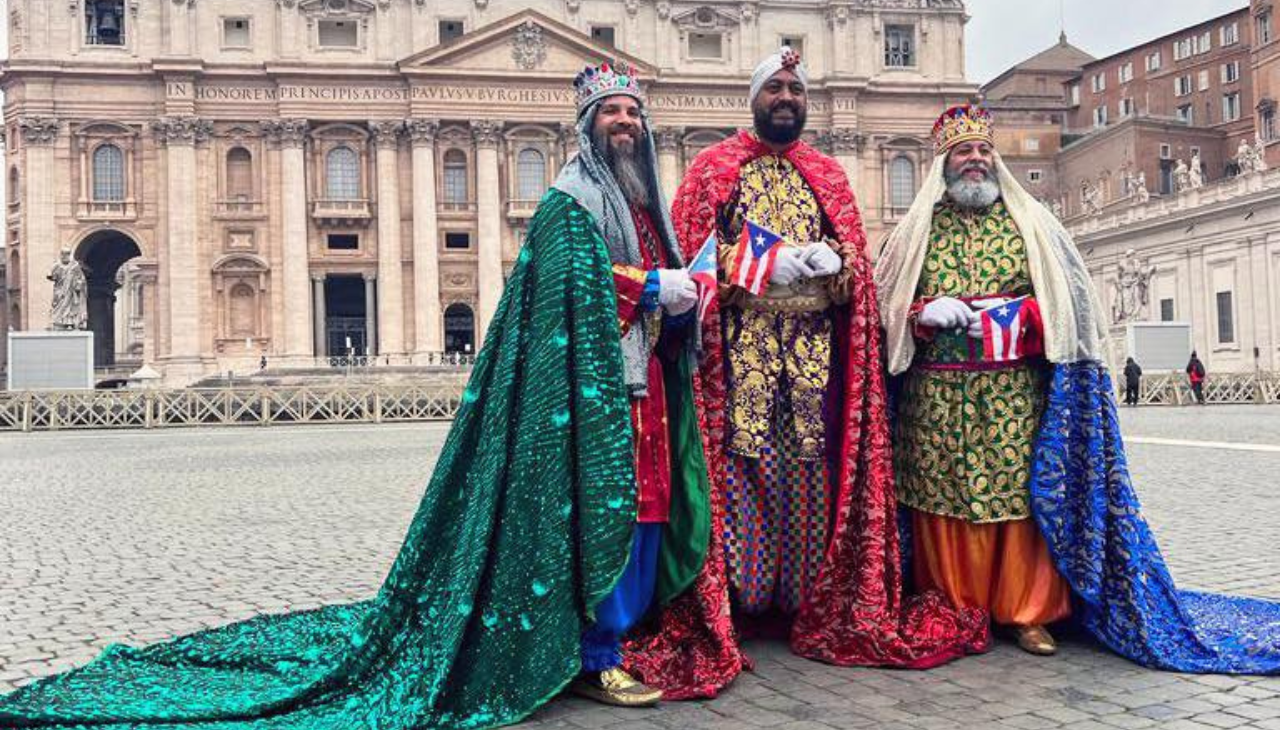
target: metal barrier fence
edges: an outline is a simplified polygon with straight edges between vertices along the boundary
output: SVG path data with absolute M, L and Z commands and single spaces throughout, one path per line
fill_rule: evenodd
M 320 385 L 203 389 L 0 392 L 0 431 L 36 431 L 68 429 L 159 428 L 209 426 L 360 422 L 368 423 L 452 420 L 458 411 L 464 383 L 449 384 L 409 385 Z
M 1208 374 L 1201 389 L 1207 404 L 1268 404 L 1280 402 L 1280 373 L 1234 373 Z M 1183 405 L 1194 404 L 1196 400 L 1185 373 L 1169 373 L 1154 375 L 1143 375 L 1138 404 L 1147 405 Z M 1123 394 L 1123 375 L 1117 375 L 1117 384 Z

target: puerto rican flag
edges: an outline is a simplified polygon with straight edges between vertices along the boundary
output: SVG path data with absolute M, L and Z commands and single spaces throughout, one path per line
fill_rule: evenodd
M 1029 296 L 1022 296 L 979 312 L 983 333 L 983 346 L 984 360 L 991 362 L 1013 361 L 1039 352 L 1042 348 L 1039 339 L 1040 317 L 1037 302 Z
M 717 294 L 717 238 L 714 229 L 707 238 L 687 268 L 690 278 L 698 287 L 697 321 L 701 323 L 710 304 L 715 298 Z
M 783 241 L 780 235 L 747 219 L 743 227 L 739 242 L 735 250 L 728 276 L 729 281 L 758 296 L 763 293 L 767 285 Z

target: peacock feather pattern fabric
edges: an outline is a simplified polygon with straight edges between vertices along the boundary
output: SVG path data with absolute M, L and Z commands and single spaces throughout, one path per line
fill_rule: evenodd
M 197 728 L 213 730 L 329 730 L 489 727 L 518 721 L 561 690 L 579 671 L 579 640 L 593 607 L 612 589 L 629 555 L 636 511 L 628 396 L 624 384 L 611 262 L 594 220 L 567 195 L 553 190 L 541 204 L 461 401 L 459 412 L 399 555 L 376 597 L 366 602 L 250 620 L 144 648 L 113 647 L 82 668 L 35 683 L 0 699 L 0 728 Z

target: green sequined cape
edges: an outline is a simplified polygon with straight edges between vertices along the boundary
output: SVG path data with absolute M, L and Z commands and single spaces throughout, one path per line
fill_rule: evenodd
M 553 191 L 543 200 L 496 313 L 432 478 L 399 554 L 376 598 L 361 603 L 258 618 L 144 648 L 113 647 L 87 666 L 36 683 L 0 699 L 0 728 L 92 726 L 120 730 L 142 726 L 231 730 L 333 730 L 485 727 L 518 721 L 560 690 L 579 671 L 579 637 L 595 605 L 611 590 L 629 555 L 636 510 L 628 397 L 624 385 L 610 259 L 592 218 L 566 195 Z M 667 556 L 667 592 L 687 586 L 702 561 L 695 540 L 686 539 L 684 557 Z M 682 519 L 698 521 L 696 500 L 677 507 Z M 672 436 L 687 445 L 687 424 L 677 423 Z M 696 464 L 675 473 L 693 476 L 692 495 L 697 495 Z

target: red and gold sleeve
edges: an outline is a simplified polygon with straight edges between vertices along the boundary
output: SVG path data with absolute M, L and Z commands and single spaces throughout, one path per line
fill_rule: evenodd
M 644 295 L 648 272 L 643 269 L 623 264 L 613 264 L 612 268 L 616 294 L 619 323 L 622 333 L 626 334 L 631 324 L 636 319 L 641 307 L 642 296 Z

